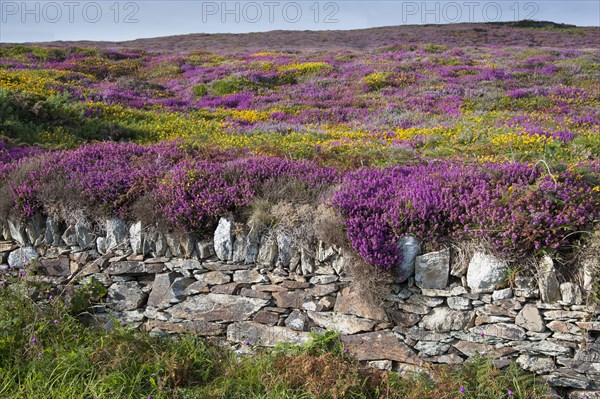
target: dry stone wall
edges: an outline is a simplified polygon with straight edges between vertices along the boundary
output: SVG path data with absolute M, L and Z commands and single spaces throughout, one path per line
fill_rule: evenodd
M 539 278 L 516 276 L 511 288 L 502 287 L 509 267 L 504 261 L 477 251 L 467 265 L 452 264 L 449 250 L 420 254 L 420 244 L 415 238 L 403 239 L 399 245 L 405 256 L 399 270 L 400 280 L 381 304 L 371 304 L 359 295 L 344 268 L 343 250 L 321 242 L 314 248 L 306 248 L 282 231 L 270 231 L 260 234 L 237 227 L 230 218 L 221 218 L 212 240 L 198 241 L 192 237 L 158 233 L 148 234 L 140 223 L 129 225 L 118 219 L 110 219 L 102 226 L 81 222 L 66 226 L 39 215 L 26 223 L 10 221 L 2 232 L 0 273 L 17 274 L 24 268 L 33 269 L 27 278 L 51 283 L 60 291 L 74 291 L 93 280 L 107 288 L 104 308 L 99 310 L 98 319 L 110 324 L 112 318 L 155 334 L 190 333 L 219 338 L 235 345 L 275 346 L 276 342 L 305 343 L 311 331 L 338 330 L 349 353 L 379 368 L 400 371 L 427 371 L 428 363 L 459 364 L 476 354 L 490 355 L 501 368 L 514 359 L 524 368 L 536 373 L 570 398 L 600 398 L 600 322 L 598 310 L 585 304 L 585 288 L 570 282 L 560 284 L 551 258 L 541 260 Z

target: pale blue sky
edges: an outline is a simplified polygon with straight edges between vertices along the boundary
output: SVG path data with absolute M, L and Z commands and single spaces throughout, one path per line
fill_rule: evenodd
M 600 26 L 600 0 L 558 1 L 554 0 L 532 1 L 506 0 L 422 1 L 389 0 L 361 1 L 347 0 L 327 1 L 305 0 L 210 1 L 192 0 L 183 1 L 153 0 L 120 1 L 112 0 L 66 0 L 20 1 L 0 0 L 0 42 L 13 42 L 64 40 L 109 40 L 113 41 L 191 33 L 239 33 L 282 29 L 289 30 L 306 30 L 352 29 L 394 25 L 434 23 L 512 21 L 522 19 L 547 20 L 584 26 Z

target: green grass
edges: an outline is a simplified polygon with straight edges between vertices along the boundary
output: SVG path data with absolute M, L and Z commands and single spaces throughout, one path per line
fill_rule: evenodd
M 403 379 L 396 374 L 362 367 L 344 352 L 339 336 L 332 332 L 314 336 L 312 341 L 303 346 L 281 345 L 270 351 L 262 351 L 256 348 L 253 356 L 240 356 L 197 337 L 186 335 L 173 338 L 159 338 L 120 327 L 108 331 L 81 323 L 81 315 L 74 315 L 60 295 L 50 299 L 46 287 L 19 284 L 0 289 L 0 398 L 43 398 L 47 399 L 104 398 L 266 398 L 387 398 L 426 399 L 463 398 L 470 399 L 507 397 L 508 391 L 514 392 L 513 398 L 541 399 L 545 397 L 546 387 L 513 365 L 505 370 L 497 370 L 489 359 L 477 358 L 461 367 L 432 369 L 432 377 L 418 375 Z

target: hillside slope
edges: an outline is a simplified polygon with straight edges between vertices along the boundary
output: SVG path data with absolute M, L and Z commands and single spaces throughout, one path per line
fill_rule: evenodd
M 531 22 L 523 21 L 516 23 L 472 23 L 441 25 L 411 25 L 382 27 L 356 30 L 306 31 L 276 31 L 239 34 L 205 34 L 201 33 L 142 39 L 118 42 L 74 41 L 62 41 L 37 43 L 46 46 L 72 47 L 70 46 L 108 48 L 132 48 L 163 52 L 206 50 L 230 51 L 268 49 L 319 50 L 334 49 L 362 50 L 374 47 L 398 43 L 436 44 L 454 46 L 487 46 L 494 45 L 528 47 L 557 47 L 598 48 L 600 41 L 600 27 L 577 27 L 549 22 Z

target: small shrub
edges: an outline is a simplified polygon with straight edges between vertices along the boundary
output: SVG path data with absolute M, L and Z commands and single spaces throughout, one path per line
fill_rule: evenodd
M 239 76 L 232 75 L 228 77 L 218 80 L 211 82 L 210 87 L 210 93 L 219 96 L 225 96 L 231 94 L 239 93 L 243 91 L 252 87 L 249 81 Z
M 208 89 L 205 84 L 201 84 L 203 83 L 196 85 L 192 88 L 192 92 L 195 96 L 200 97 L 204 96 L 208 93 Z
M 77 288 L 70 299 L 70 313 L 76 316 L 86 312 L 92 311 L 94 305 L 100 303 L 101 300 L 109 291 L 99 282 L 92 277 L 88 282 Z
M 250 228 L 258 232 L 261 232 L 267 229 L 271 228 L 275 226 L 277 222 L 276 218 L 273 216 L 271 211 L 272 205 L 268 200 L 259 198 L 253 201 L 250 207 L 248 220 L 247 223 Z
M 364 84 L 372 91 L 376 91 L 386 86 L 390 85 L 389 79 L 391 74 L 388 72 L 374 72 L 362 78 L 361 81 Z
M 194 162 L 184 161 L 175 166 L 161 182 L 155 193 L 154 201 L 166 219 L 173 225 L 187 232 L 194 232 L 202 236 L 210 235 L 219 217 L 247 204 L 254 195 L 250 182 L 228 174 L 226 166 L 221 164 L 199 161 Z
M 441 45 L 432 44 L 428 44 L 424 46 L 424 50 L 429 53 L 441 53 L 447 50 L 448 48 L 447 46 Z
M 383 305 L 383 301 L 391 292 L 393 283 L 397 280 L 394 275 L 395 269 L 390 271 L 372 268 L 361 258 L 348 251 L 344 253 L 343 264 L 344 271 L 350 278 L 352 282 L 351 288 L 357 295 L 360 300 L 375 307 L 379 307 Z

